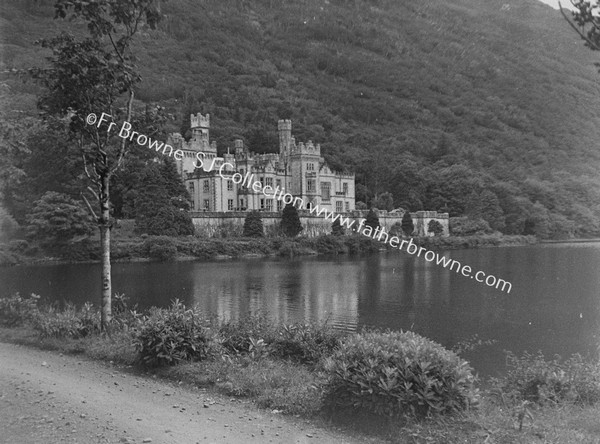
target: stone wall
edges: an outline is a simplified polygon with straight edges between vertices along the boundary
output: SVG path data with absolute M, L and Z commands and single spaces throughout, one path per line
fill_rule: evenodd
M 247 214 L 246 212 L 192 212 L 191 216 L 197 232 L 202 235 L 210 237 L 216 236 L 241 235 L 245 218 Z M 423 236 L 432 234 L 426 232 L 430 220 L 437 220 L 442 226 L 444 230 L 442 236 L 449 236 L 449 220 L 448 213 L 438 213 L 434 211 L 419 211 L 411 214 L 415 228 L 413 235 Z M 311 237 L 331 233 L 331 221 L 323 217 L 311 214 L 306 209 L 299 212 L 301 222 L 304 229 L 302 234 Z M 379 223 L 389 234 L 396 223 L 399 229 L 404 212 L 397 211 L 390 212 L 378 211 Z M 281 214 L 277 212 L 261 212 L 262 219 L 266 235 L 273 234 L 277 231 L 281 218 Z M 359 210 L 348 213 L 343 213 L 339 216 L 355 221 L 353 226 L 358 226 L 361 220 L 365 218 L 368 212 Z

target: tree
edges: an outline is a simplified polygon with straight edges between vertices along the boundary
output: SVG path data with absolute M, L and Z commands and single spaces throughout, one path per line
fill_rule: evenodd
M 402 230 L 406 236 L 410 236 L 414 231 L 414 224 L 411 216 L 409 211 L 407 210 L 406 210 L 403 215 L 401 223 L 402 229 Z
M 488 222 L 491 228 L 495 230 L 502 230 L 505 226 L 505 222 L 504 213 L 497 195 L 491 191 L 486 189 L 479 193 L 471 193 L 469 197 L 469 202 L 466 208 L 466 214 L 472 219 L 482 219 Z
M 80 203 L 63 194 L 50 191 L 44 194 L 41 199 L 35 202 L 33 209 L 27 217 L 27 224 L 26 228 L 28 237 L 39 242 L 43 248 L 51 250 L 59 249 L 78 237 L 91 235 L 93 231 L 93 224 L 87 211 L 82 208 Z
M 563 8 L 559 0 L 559 7 L 562 15 L 569 24 L 581 38 L 585 42 L 585 46 L 592 50 L 600 50 L 600 18 L 597 13 L 600 6 L 600 1 L 596 0 L 571 0 L 571 4 L 576 8 L 571 13 L 571 18 L 568 17 L 567 13 Z
M 111 292 L 112 288 L 110 254 L 111 207 L 110 192 L 110 180 L 122 166 L 131 142 L 125 137 L 118 137 L 115 131 L 111 132 L 113 120 L 124 120 L 148 137 L 153 136 L 157 129 L 153 124 L 142 127 L 146 120 L 133 121 L 134 88 L 141 78 L 132 62 L 131 45 L 134 37 L 143 26 L 154 29 L 159 20 L 159 8 L 154 0 L 55 0 L 55 18 L 81 19 L 87 26 L 89 36 L 79 40 L 67 33 L 62 33 L 54 38 L 41 41 L 42 47 L 51 49 L 53 54 L 49 59 L 50 69 L 34 68 L 29 73 L 45 87 L 45 92 L 37 103 L 47 121 L 54 122 L 64 121 L 68 128 L 71 142 L 78 148 L 88 185 L 81 195 L 99 227 L 102 253 L 102 278 L 101 329 L 107 332 L 111 316 Z M 89 198 L 95 199 L 97 213 Z
M 373 200 L 372 205 L 378 209 L 383 210 L 390 211 L 394 209 L 394 202 L 393 195 L 388 192 L 384 192 L 379 195 Z
M 428 233 L 433 233 L 435 237 L 436 236 L 443 234 L 444 230 L 442 225 L 441 224 L 441 223 L 436 220 L 432 219 L 428 224 Z
M 176 169 L 174 162 L 170 159 L 162 159 L 157 162 L 152 162 L 145 166 L 141 174 L 139 190 L 135 201 L 136 227 L 136 232 L 156 235 L 177 236 L 194 234 L 194 227 L 189 214 L 189 195 Z
M 339 218 L 336 218 L 334 222 L 332 224 L 332 233 L 330 234 L 337 236 L 343 236 L 345 233 L 345 227 L 340 224 Z
M 280 226 L 282 231 L 286 236 L 291 237 L 295 237 L 303 230 L 297 210 L 293 204 L 287 204 L 284 208 L 282 215 Z
M 260 213 L 257 211 L 251 211 L 246 217 L 244 223 L 243 232 L 243 236 L 250 237 L 264 237 L 264 231 L 262 219 Z
M 380 225 L 378 217 L 376 213 L 373 209 L 370 209 L 370 210 L 366 217 L 365 224 L 363 225 L 371 227 L 374 232 Z

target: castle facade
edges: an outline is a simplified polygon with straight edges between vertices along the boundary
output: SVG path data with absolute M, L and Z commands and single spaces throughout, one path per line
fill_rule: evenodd
M 187 143 L 179 133 L 172 134 L 168 143 L 176 149 L 182 150 L 184 155 L 182 160 L 177 160 L 177 166 L 191 196 L 193 212 L 232 212 L 257 210 L 268 212 L 281 212 L 284 205 L 281 199 L 270 198 L 260 191 L 255 191 L 245 181 L 237 185 L 231 178 L 236 172 L 242 176 L 253 175 L 255 181 L 260 181 L 262 187 L 282 190 L 301 200 L 305 207 L 300 209 L 309 209 L 317 205 L 321 208 L 338 213 L 349 213 L 355 210 L 355 174 L 342 173 L 331 170 L 321 156 L 321 149 L 319 144 L 296 142 L 292 134 L 292 124 L 290 120 L 278 120 L 279 142 L 279 153 L 259 154 L 250 151 L 240 139 L 234 141 L 234 153 L 229 152 L 218 158 L 216 142 L 209 141 L 210 115 L 199 114 L 191 116 L 192 138 Z

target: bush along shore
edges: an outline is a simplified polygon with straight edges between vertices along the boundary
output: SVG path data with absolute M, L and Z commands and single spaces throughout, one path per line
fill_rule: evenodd
M 254 256 L 270 256 L 289 257 L 309 255 L 367 254 L 392 249 L 389 245 L 359 234 L 349 235 L 324 235 L 316 237 L 276 237 L 254 238 L 233 237 L 223 238 L 201 238 L 193 236 L 174 237 L 166 236 L 137 236 L 123 237 L 115 236 L 111 245 L 111 259 L 117 261 L 134 261 L 138 260 L 169 261 L 180 259 L 209 260 L 223 258 L 236 258 Z M 83 239 L 55 249 L 50 252 L 45 252 L 33 243 L 22 240 L 16 240 L 0 246 L 0 265 L 14 265 L 56 261 L 69 262 L 95 262 L 100 260 L 100 250 L 99 243 L 92 239 Z M 460 237 L 422 237 L 413 239 L 414 244 L 430 249 L 450 249 L 532 244 L 538 242 L 534 236 L 509 236 L 492 234 Z
M 344 334 L 323 324 L 276 325 L 263 316 L 250 316 L 237 320 L 217 320 L 175 301 L 169 308 L 153 308 L 143 314 L 128 308 L 124 297 L 114 298 L 114 315 L 109 334 L 99 332 L 99 311 L 89 304 L 79 308 L 68 306 L 62 309 L 40 306 L 38 296 L 22 297 L 18 295 L 0 299 L 0 339 L 72 353 L 82 353 L 89 357 L 132 367 L 196 386 L 211 388 L 231 396 L 251 398 L 258 406 L 282 413 L 332 421 L 343 426 L 378 435 L 382 440 L 401 443 L 592 443 L 600 438 L 597 419 L 600 415 L 600 365 L 575 356 L 567 360 L 547 360 L 541 355 L 507 355 L 508 371 L 505 377 L 490 380 L 482 390 L 469 364 L 456 353 L 412 332 L 366 331 Z

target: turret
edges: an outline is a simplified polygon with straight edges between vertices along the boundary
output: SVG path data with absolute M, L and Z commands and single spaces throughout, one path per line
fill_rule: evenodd
M 290 154 L 292 138 L 291 134 L 292 128 L 292 124 L 291 120 L 278 120 L 278 127 L 280 147 L 280 155 L 286 156 Z
M 204 140 L 209 141 L 210 115 L 203 116 L 199 112 L 195 117 L 192 113 L 190 117 L 191 121 L 192 138 L 197 141 Z

